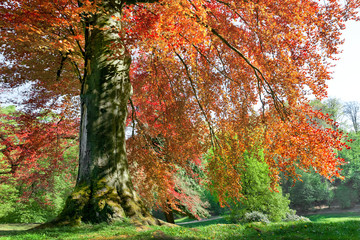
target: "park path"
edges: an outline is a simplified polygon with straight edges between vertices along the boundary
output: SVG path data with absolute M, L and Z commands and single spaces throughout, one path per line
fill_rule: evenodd
M 316 208 L 315 210 L 304 212 L 306 213 L 301 213 L 301 215 L 309 215 L 320 214 L 335 213 L 333 214 L 340 213 L 349 212 L 360 213 L 360 204 L 356 204 L 354 207 L 346 209 L 343 209 L 339 206 L 333 206 L 330 208 L 326 206 Z
M 187 222 L 177 223 L 175 224 L 180 225 L 189 224 L 193 223 L 204 222 L 210 221 L 218 219 L 222 219 L 224 217 L 220 216 L 215 216 L 215 217 L 204 219 L 196 220 Z
M 300 214 L 301 215 L 309 215 L 320 214 L 335 213 L 333 214 L 340 213 L 349 212 L 360 213 L 360 204 L 358 204 L 353 207 L 348 209 L 341 209 L 340 206 L 333 206 L 330 208 L 326 206 L 320 207 L 317 209 Z M 182 225 L 194 223 L 210 221 L 224 218 L 221 216 L 216 216 L 214 217 L 205 219 L 190 221 L 189 222 L 175 223 L 178 225 Z

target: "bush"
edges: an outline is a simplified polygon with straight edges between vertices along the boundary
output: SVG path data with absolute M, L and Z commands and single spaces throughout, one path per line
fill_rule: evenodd
M 263 152 L 261 151 L 256 154 L 244 153 L 244 161 L 246 165 L 246 168 L 242 174 L 242 186 L 243 188 L 242 193 L 245 197 L 240 202 L 236 202 L 231 208 L 231 212 L 228 218 L 228 220 L 235 223 L 241 221 L 245 216 L 245 214 L 253 212 L 260 212 L 266 214 L 270 221 L 281 221 L 289 210 L 289 204 L 290 202 L 287 195 L 283 196 L 281 188 L 273 190 L 270 188 L 271 181 L 269 174 L 268 166 L 265 162 Z
M 225 216 L 225 219 L 229 222 L 233 223 L 237 223 L 241 222 L 244 217 L 246 213 L 246 209 L 240 206 L 236 205 L 232 207 L 229 215 Z
M 14 207 L 16 206 L 16 202 L 19 196 L 18 190 L 12 185 L 2 184 L 0 186 L 0 206 L 1 204 L 0 213 L 0 219 L 6 216 L 8 213 L 9 212 L 13 211 Z
M 31 199 L 27 202 L 20 202 L 16 203 L 14 207 L 0 218 L 0 222 L 3 223 L 42 223 L 47 221 L 53 218 L 54 217 L 54 213 L 53 208 L 49 206 L 45 206 L 39 203 L 32 199 Z
M 297 215 L 295 210 L 293 210 L 291 209 L 287 214 L 286 212 L 286 216 L 283 220 L 283 221 L 288 222 L 294 222 L 298 221 L 305 222 L 310 222 L 310 219 L 306 217 Z
M 270 222 L 266 214 L 257 211 L 253 211 L 253 212 L 246 213 L 244 217 L 243 222 L 249 223 L 252 222 L 259 222 L 266 223 L 266 224 L 270 223 Z
M 263 188 L 255 194 L 249 195 L 245 201 L 247 212 L 257 211 L 262 212 L 268 215 L 269 219 L 274 222 L 281 221 L 289 210 L 289 204 L 290 202 L 287 195 L 285 197 L 282 193 L 281 188 L 278 189 L 278 192 L 274 190 L 269 190 L 269 188 Z
M 356 133 L 350 133 L 348 138 L 355 139 L 355 141 L 348 143 L 352 149 L 345 149 L 339 153 L 339 156 L 344 159 L 349 164 L 344 165 L 341 174 L 346 177 L 340 184 L 339 181 L 335 190 L 335 202 L 340 205 L 340 207 L 344 208 L 348 208 L 352 207 L 359 202 L 360 196 L 360 132 Z

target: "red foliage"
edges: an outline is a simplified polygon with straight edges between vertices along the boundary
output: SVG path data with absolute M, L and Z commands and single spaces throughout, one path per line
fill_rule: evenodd
M 16 112 L 8 114 L 1 114 L 0 127 L 1 131 L 0 140 L 1 151 L 0 178 L 0 183 L 6 183 L 15 180 L 17 184 L 21 185 L 24 191 L 23 198 L 27 199 L 31 194 L 34 189 L 53 190 L 53 176 L 68 170 L 72 162 L 78 159 L 70 159 L 65 163 L 63 157 L 64 151 L 74 145 L 74 141 L 68 141 L 76 138 L 76 122 L 71 122 L 53 114 L 52 117 L 45 113 L 37 114 L 26 114 L 22 112 Z

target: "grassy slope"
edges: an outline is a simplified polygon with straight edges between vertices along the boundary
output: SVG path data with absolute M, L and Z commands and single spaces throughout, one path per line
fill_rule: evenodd
M 313 222 L 309 223 L 273 223 L 268 225 L 256 224 L 239 225 L 237 224 L 226 224 L 224 219 L 219 219 L 212 221 L 182 225 L 182 227 L 171 228 L 165 227 L 154 227 L 147 230 L 139 231 L 127 223 L 119 223 L 112 225 L 87 225 L 77 228 L 66 228 L 50 229 L 30 232 L 21 230 L 17 231 L 9 231 L 12 226 L 8 225 L 8 230 L 4 229 L 4 224 L 0 230 L 0 239 L 93 239 L 169 239 L 192 239 L 196 240 L 215 239 L 287 239 L 291 240 L 304 239 L 321 239 L 325 240 L 338 239 L 360 239 L 360 215 L 350 213 L 340 214 L 314 215 L 310 217 Z

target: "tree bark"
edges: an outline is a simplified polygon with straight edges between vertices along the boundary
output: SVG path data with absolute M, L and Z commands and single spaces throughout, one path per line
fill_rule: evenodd
M 170 205 L 171 204 L 167 204 L 168 209 L 163 211 L 165 218 L 168 223 L 175 224 L 175 220 L 172 208 Z
M 167 211 L 169 212 L 164 211 L 164 214 L 167 222 L 173 224 L 175 224 L 175 220 L 174 218 L 173 211 L 171 210 Z
M 119 35 L 121 25 L 118 20 L 121 16 L 121 1 L 111 0 L 103 0 L 100 12 L 93 16 L 91 24 L 93 28 L 87 40 L 86 47 L 88 72 L 81 89 L 81 112 L 79 170 L 76 186 L 73 192 L 69 197 L 62 212 L 52 223 L 56 225 L 77 225 L 83 222 L 97 223 L 102 222 L 111 222 L 128 217 L 136 224 L 143 225 L 162 225 L 160 221 L 152 217 L 134 190 L 129 174 L 125 143 L 125 123 L 127 116 L 127 106 L 129 98 L 132 93 L 132 89 L 129 79 L 129 70 L 131 59 L 124 46 Z

